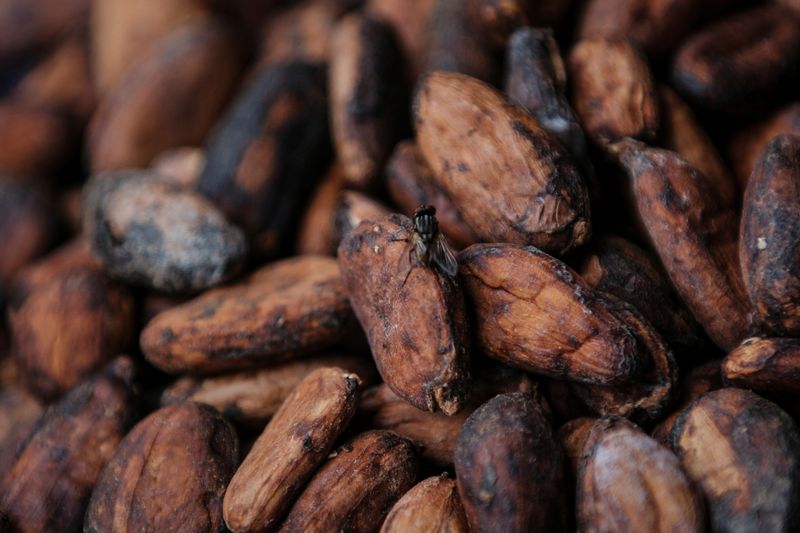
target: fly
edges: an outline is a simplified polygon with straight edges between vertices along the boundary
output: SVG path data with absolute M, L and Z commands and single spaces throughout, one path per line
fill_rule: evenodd
M 413 268 L 420 265 L 436 267 L 442 273 L 454 278 L 457 273 L 458 267 L 456 259 L 445 238 L 439 230 L 435 207 L 425 205 L 416 209 L 413 215 L 413 229 L 408 239 L 397 239 L 409 242 L 409 259 L 410 265 L 404 279 L 404 285 Z

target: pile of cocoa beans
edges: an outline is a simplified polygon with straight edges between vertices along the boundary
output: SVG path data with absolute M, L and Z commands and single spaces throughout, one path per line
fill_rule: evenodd
M 666 532 L 800 532 L 800 2 L 793 0 L 6 0 L 0 3 L 0 472 L 0 533 L 380 532 L 385 533 Z

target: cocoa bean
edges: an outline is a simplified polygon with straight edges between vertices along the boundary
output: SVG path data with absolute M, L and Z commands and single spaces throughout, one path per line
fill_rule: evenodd
M 68 118 L 58 111 L 31 104 L 19 99 L 0 100 L 0 121 L 4 126 L 0 131 L 0 170 L 11 175 L 26 176 L 50 175 L 63 167 L 70 154 L 76 147 L 75 143 L 76 133 Z
M 758 108 L 781 92 L 783 84 L 790 81 L 800 57 L 800 25 L 792 11 L 775 4 L 766 4 L 725 18 L 700 30 L 685 41 L 680 48 L 675 58 L 671 77 L 675 87 L 693 101 L 706 107 L 736 113 L 746 113 Z
M 140 344 L 145 357 L 160 369 L 172 373 L 188 372 L 205 373 L 265 366 L 309 354 L 332 346 L 350 334 L 355 322 L 335 259 L 315 256 L 300 256 L 263 267 L 238 284 L 209 291 L 186 303 L 163 312 L 150 321 L 141 333 Z
M 416 483 L 418 465 L 413 445 L 407 440 L 389 431 L 370 431 L 360 435 L 334 452 L 329 460 L 317 473 L 297 500 L 279 531 L 289 533 L 317 530 L 348 531 L 356 533 L 374 531 L 378 529 L 387 513 L 399 498 Z
M 229 224 L 218 210 L 207 200 L 195 192 L 181 189 L 162 180 L 158 175 L 146 171 L 130 170 L 97 174 L 85 187 L 84 226 L 91 240 L 93 252 L 99 257 L 111 276 L 124 282 L 169 292 L 197 291 L 221 283 L 237 273 L 247 253 L 245 238 L 241 230 Z
M 419 82 L 415 100 L 414 114 L 419 148 L 432 169 L 437 182 L 451 198 L 472 230 L 481 240 L 530 244 L 559 254 L 586 242 L 590 235 L 588 191 L 578 171 L 558 142 L 529 115 L 489 86 L 465 75 L 449 73 L 432 73 Z
M 682 413 L 673 430 L 673 445 L 687 474 L 701 489 L 708 505 L 711 527 L 715 531 L 743 532 L 760 530 L 769 531 L 790 531 L 796 527 L 798 518 L 798 485 L 800 479 L 800 432 L 790 417 L 774 404 L 744 390 L 731 388 L 707 393 Z
M 760 157 L 748 182 L 744 198 L 739 240 L 739 255 L 744 283 L 761 325 L 768 331 L 779 336 L 800 337 L 800 228 L 800 136 L 780 135 L 769 143 Z
M 142 60 L 125 73 L 117 85 L 103 97 L 92 120 L 88 141 L 92 168 L 94 172 L 148 166 L 154 158 L 165 149 L 200 144 L 204 141 L 235 87 L 241 64 L 240 52 L 232 32 L 221 22 L 209 16 L 198 16 L 186 22 L 160 40 Z
M 457 490 L 456 483 L 446 473 L 421 481 L 410 490 L 392 507 L 381 528 L 381 533 L 410 533 L 414 532 L 445 533 L 466 533 L 470 531 Z
M 238 439 L 231 425 L 212 408 L 192 403 L 185 403 L 157 410 L 133 428 L 118 446 L 94 488 L 84 524 L 84 531 L 88 533 L 115 531 L 122 533 L 141 531 L 180 531 L 221 532 L 225 530 L 222 514 L 222 501 L 226 485 L 236 467 L 238 459 Z
M 722 365 L 722 374 L 725 380 L 732 385 L 770 394 L 788 395 L 792 397 L 800 395 L 800 382 L 797 377 L 800 373 L 800 340 L 781 338 L 754 338 L 747 340 L 728 354 Z
M 627 382 L 635 373 L 638 346 L 632 329 L 608 310 L 597 293 L 565 264 L 533 247 L 524 247 L 507 244 L 476 244 L 460 253 L 460 276 L 470 303 L 474 306 L 478 344 L 487 355 L 509 365 L 542 375 L 597 384 L 615 384 Z
M 657 134 L 660 122 L 660 114 L 657 90 L 646 61 L 630 43 L 624 40 L 588 39 L 578 42 L 570 52 L 567 64 L 575 109 L 588 136 L 601 145 L 627 137 L 650 140 Z
M 631 180 L 639 215 L 672 282 L 687 306 L 712 340 L 723 349 L 730 349 L 747 336 L 750 325 L 751 309 L 739 268 L 737 257 L 736 214 L 732 208 L 721 203 L 711 187 L 709 180 L 677 154 L 666 150 L 651 148 L 632 140 L 626 140 L 615 146 L 621 164 Z
M 225 523 L 232 531 L 241 532 L 275 530 L 284 514 L 291 506 L 307 481 L 329 453 L 337 439 L 346 428 L 356 409 L 356 395 L 360 382 L 359 377 L 334 367 L 325 367 L 311 372 L 286 399 L 258 439 L 233 477 L 225 495 L 224 506 Z
M 578 528 L 582 531 L 599 531 L 635 532 L 644 531 L 663 532 L 676 531 L 701 532 L 705 530 L 705 521 L 703 503 L 674 454 L 634 426 L 601 421 L 594 425 L 606 425 L 595 438 L 580 469 L 577 502 Z
M 348 185 L 359 188 L 366 188 L 375 184 L 390 154 L 400 128 L 399 111 L 404 102 L 402 87 L 403 81 L 402 57 L 390 27 L 377 17 L 367 14 L 356 13 L 345 16 L 336 26 L 331 41 L 331 57 L 328 75 L 328 84 L 330 88 L 330 107 L 331 127 L 338 160 Z
M 4 385 L 0 393 L 0 480 L 14 464 L 18 448 L 26 442 L 33 431 L 36 423 L 44 410 L 44 405 L 21 387 L 10 384 Z
M 543 410 L 529 394 L 523 393 L 499 394 L 470 415 L 460 433 L 455 458 L 458 490 L 472 531 L 505 531 L 558 530 L 564 519 L 562 506 L 563 494 L 562 453 Z
M 398 395 L 419 409 L 453 415 L 463 407 L 468 398 L 470 381 L 469 364 L 469 346 L 463 296 L 456 280 L 436 267 L 423 264 L 412 256 L 415 252 L 410 241 L 416 234 L 412 222 L 402 215 L 391 215 L 362 223 L 344 238 L 339 247 L 338 257 L 344 283 L 354 312 L 366 334 L 378 369 L 385 382 Z
M 496 47 L 503 47 L 513 32 L 518 29 L 529 24 L 527 5 L 532 3 L 525 0 L 466 0 L 464 8 L 471 20 L 473 27 L 482 34 Z
M 134 364 L 129 358 L 122 357 L 113 361 L 102 372 L 75 388 L 45 414 L 24 446 L 18 450 L 14 464 L 0 482 L 0 511 L 7 515 L 13 530 L 21 532 L 52 532 L 75 531 L 80 528 L 96 480 L 134 420 L 134 393 L 132 387 Z
M 182 189 L 195 190 L 199 176 L 205 164 L 205 150 L 195 147 L 182 147 L 164 151 L 152 161 L 151 169 L 165 181 Z
M 371 361 L 360 356 L 339 354 L 330 354 L 285 363 L 256 371 L 251 370 L 218 376 L 200 377 L 184 376 L 165 389 L 161 397 L 162 405 L 179 403 L 187 400 L 207 404 L 215 408 L 234 422 L 248 428 L 252 427 L 261 429 L 275 413 L 294 388 L 309 374 L 319 368 L 330 367 L 338 367 L 357 374 L 366 385 L 376 381 L 377 373 Z
M 334 233 L 337 247 L 340 242 L 362 222 L 382 218 L 388 216 L 391 212 L 389 208 L 367 196 L 361 193 L 354 191 L 342 191 L 338 196 L 334 210 Z
M 368 11 L 376 14 L 388 23 L 396 35 L 402 50 L 407 73 L 407 79 L 413 82 L 417 79 L 424 69 L 425 56 L 429 39 L 429 28 L 433 10 L 439 0 L 367 0 L 366 7 Z
M 337 233 L 334 226 L 337 205 L 345 185 L 341 165 L 334 164 L 317 187 L 307 205 L 299 228 L 296 246 L 296 251 L 300 254 L 335 255 L 338 242 Z
M 11 291 L 8 313 L 13 353 L 28 387 L 43 399 L 53 399 L 66 392 L 130 345 L 134 332 L 134 301 L 129 291 L 108 278 L 82 242 L 75 242 L 64 247 L 24 270 L 19 275 Z
M 295 240 L 293 233 L 299 219 L 304 203 L 327 166 L 329 145 L 324 77 L 321 68 L 301 63 L 264 67 L 255 73 L 216 127 L 207 146 L 207 161 L 199 180 L 199 191 L 217 204 L 230 220 L 239 225 L 253 238 L 255 251 L 267 255 L 275 255 Z

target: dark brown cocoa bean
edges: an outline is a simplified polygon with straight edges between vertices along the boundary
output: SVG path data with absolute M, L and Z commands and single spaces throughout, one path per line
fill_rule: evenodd
M 515 32 L 509 39 L 506 54 L 506 67 L 505 90 L 509 97 L 524 107 L 552 134 L 566 147 L 579 163 L 585 167 L 588 163 L 587 142 L 581 126 L 566 96 L 566 70 L 552 31 L 533 28 L 524 28 Z
M 191 401 L 203 403 L 214 407 L 232 421 L 244 427 L 262 429 L 292 391 L 307 375 L 319 368 L 330 367 L 337 367 L 357 374 L 364 384 L 368 385 L 377 381 L 377 373 L 371 360 L 358 355 L 330 354 L 285 363 L 254 371 L 250 370 L 217 376 L 203 377 L 186 376 L 177 380 L 162 393 L 161 400 L 162 405 Z
M 115 360 L 103 371 L 74 389 L 45 414 L 24 446 L 17 452 L 15 463 L 0 482 L 0 510 L 8 516 L 13 530 L 21 532 L 58 532 L 79 530 L 96 480 L 134 420 L 135 405 L 132 384 L 134 373 L 134 363 L 130 358 L 122 357 Z
M 168 292 L 181 292 L 202 290 L 225 281 L 238 272 L 247 252 L 245 238 L 242 231 L 228 223 L 220 212 L 206 199 L 193 191 L 183 190 L 162 180 L 159 176 L 148 171 L 130 170 L 96 174 L 86 187 L 84 206 L 84 227 L 88 234 L 94 252 L 112 277 L 128 283 Z
M 739 268 L 736 230 L 738 226 L 735 212 L 730 205 L 723 205 L 712 188 L 709 180 L 677 154 L 667 150 L 651 148 L 632 140 L 626 140 L 614 146 L 620 162 L 631 180 L 639 215 L 673 284 L 690 310 L 712 340 L 723 349 L 730 349 L 747 336 L 750 327 L 751 309 Z
M 442 533 L 468 533 L 470 529 L 457 490 L 456 483 L 446 473 L 439 476 L 429 478 L 417 484 L 410 490 L 392 507 L 381 528 L 381 533 L 411 533 L 415 532 Z
M 390 27 L 376 16 L 360 13 L 346 15 L 336 26 L 331 41 L 331 57 L 328 76 L 331 127 L 338 161 L 342 168 L 348 185 L 361 189 L 373 186 L 382 172 L 400 129 L 400 112 L 404 103 L 402 57 Z
M 761 325 L 768 331 L 778 336 L 796 337 L 800 335 L 800 136 L 790 135 L 780 135 L 769 143 L 760 157 L 748 182 L 744 197 L 739 239 L 739 256 L 744 282 Z
M 627 137 L 649 140 L 655 138 L 659 128 L 660 118 L 658 95 L 653 79 L 646 61 L 628 41 L 622 40 L 591 39 L 578 42 L 570 52 L 567 65 L 575 109 L 588 136 L 601 145 Z
M 141 422 L 121 441 L 95 486 L 87 512 L 83 530 L 88 533 L 111 531 L 122 533 L 145 531 L 180 531 L 219 532 L 225 531 L 222 515 L 222 501 L 227 483 L 233 474 L 238 460 L 238 438 L 232 426 L 213 408 L 188 402 L 157 410 Z
M 700 30 L 683 43 L 676 56 L 671 76 L 675 87 L 694 102 L 709 108 L 735 113 L 752 113 L 782 91 L 784 82 L 789 82 L 800 59 L 800 25 L 792 11 L 773 3 L 735 14 L 723 19 Z
M 362 222 L 368 220 L 373 220 L 387 216 L 391 213 L 389 208 L 364 194 L 354 191 L 348 191 L 344 190 L 339 194 L 334 209 L 334 233 L 337 245 Z
M 750 124 L 733 136 L 729 144 L 728 155 L 739 182 L 744 190 L 756 163 L 769 141 L 781 134 L 787 134 L 800 135 L 800 102 L 795 102 L 779 110 L 764 120 L 755 124 Z
M 529 244 L 560 254 L 586 242 L 590 235 L 588 188 L 562 146 L 525 111 L 486 84 L 465 75 L 439 72 L 430 74 L 418 84 L 414 108 L 418 145 L 424 157 L 432 169 L 437 183 L 451 198 L 472 230 L 481 240 Z
M 67 391 L 130 345 L 134 331 L 134 303 L 131 294 L 123 287 L 108 278 L 101 267 L 90 255 L 87 247 L 79 241 L 62 248 L 21 272 L 15 282 L 9 301 L 8 315 L 14 356 L 29 388 L 43 398 L 52 399 Z
M 790 417 L 774 404 L 752 393 L 739 389 L 724 389 L 706 394 L 683 412 L 673 430 L 673 445 L 687 474 L 701 489 L 708 505 L 711 527 L 715 531 L 743 532 L 748 531 L 792 531 L 798 524 L 798 485 L 800 481 L 800 432 Z
M 750 389 L 771 395 L 800 396 L 800 340 L 784 338 L 753 338 L 747 340 L 728 354 L 722 364 L 722 375 L 727 382 L 734 386 Z
M 580 468 L 578 491 L 576 504 L 579 530 L 590 532 L 613 531 L 634 533 L 643 531 L 662 532 L 676 531 L 701 532 L 705 530 L 705 514 L 702 500 L 682 468 L 679 459 L 669 450 L 631 424 L 600 421 L 594 427 L 603 426 L 598 435 L 593 436 L 590 450 L 584 449 L 585 459 Z
M 116 86 L 103 97 L 92 120 L 88 139 L 91 162 L 93 171 L 147 167 L 162 150 L 188 145 L 198 145 L 203 143 L 235 88 L 241 66 L 237 41 L 229 29 L 221 22 L 210 16 L 198 16 L 186 22 L 160 40 L 142 60 L 125 73 Z
M 364 533 L 377 530 L 388 512 L 397 500 L 413 486 L 417 477 L 418 464 L 413 445 L 407 440 L 389 431 L 370 431 L 360 435 L 334 452 L 329 460 L 317 473 L 297 500 L 280 530 L 283 533 L 297 533 L 305 531 L 324 530 L 349 531 L 355 533 Z
M 458 489 L 472 531 L 504 531 L 559 530 L 559 524 L 563 524 L 563 474 L 562 453 L 543 410 L 530 394 L 523 393 L 499 394 L 470 415 L 460 433 L 455 459 Z
M 701 342 L 701 332 L 694 318 L 688 311 L 676 293 L 666 273 L 656 259 L 634 244 L 619 237 L 604 234 L 593 240 L 583 259 L 579 272 L 583 279 L 593 288 L 612 295 L 635 307 L 656 329 L 678 355 L 688 355 Z
M 253 75 L 251 80 L 219 123 L 208 144 L 206 165 L 199 179 L 199 190 L 218 205 L 228 218 L 240 226 L 253 238 L 255 251 L 267 255 L 275 254 L 294 242 L 294 233 L 307 198 L 328 164 L 329 145 L 324 76 L 321 68 L 300 63 L 264 68 Z
M 470 382 L 468 333 L 463 296 L 456 280 L 434 266 L 429 266 L 414 258 L 414 226 L 408 218 L 400 215 L 392 215 L 362 223 L 342 240 L 337 253 L 343 280 L 355 313 L 367 335 L 377 367 L 384 380 L 394 392 L 420 409 L 453 415 L 464 406 L 468 398 Z
M 393 201 L 403 208 L 409 216 L 421 205 L 430 205 L 435 206 L 440 229 L 454 245 L 461 247 L 477 242 L 477 238 L 465 222 L 452 200 L 442 188 L 438 186 L 430 168 L 425 161 L 415 143 L 411 141 L 404 141 L 397 144 L 385 170 L 388 189 Z
M 224 508 L 225 522 L 230 529 L 237 532 L 262 532 L 275 530 L 318 466 L 322 464 L 336 441 L 346 428 L 356 410 L 356 399 L 360 381 L 359 377 L 334 367 L 327 367 L 312 371 L 287 398 L 252 448 L 232 479 L 225 495 Z
M 618 384 L 630 380 L 635 373 L 638 346 L 632 329 L 609 310 L 596 292 L 565 264 L 533 247 L 524 247 L 506 244 L 476 244 L 460 253 L 460 276 L 469 300 L 475 307 L 478 344 L 487 355 L 509 365 L 542 375 L 597 384 Z
M 348 336 L 353 330 L 355 322 L 336 262 L 333 258 L 314 256 L 300 256 L 263 267 L 238 284 L 209 291 L 195 299 L 157 315 L 144 329 L 140 339 L 141 349 L 148 360 L 161 369 L 171 373 L 205 373 L 266 366 L 329 348 Z

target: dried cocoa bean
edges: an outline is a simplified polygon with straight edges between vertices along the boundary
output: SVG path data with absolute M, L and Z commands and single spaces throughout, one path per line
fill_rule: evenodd
M 473 27 L 482 34 L 496 47 L 503 47 L 513 32 L 518 29 L 529 24 L 528 14 L 526 9 L 527 5 L 532 3 L 525 0 L 465 0 L 464 8 L 471 20 Z
M 578 526 L 580 531 L 653 532 L 667 532 L 674 531 L 701 532 L 705 530 L 703 503 L 674 454 L 633 425 L 600 421 L 604 427 L 594 441 L 580 470 L 577 503 Z
M 386 514 L 398 499 L 410 489 L 416 481 L 418 468 L 416 456 L 413 446 L 409 441 L 389 431 L 370 431 L 360 435 L 340 448 L 317 473 L 297 500 L 280 530 L 285 533 L 319 530 L 349 531 L 355 533 L 375 531 L 379 528 Z
M 542 375 L 597 384 L 623 384 L 634 375 L 638 346 L 632 329 L 608 310 L 597 293 L 565 264 L 533 247 L 524 247 L 507 244 L 476 244 L 460 253 L 460 276 L 468 297 L 475 309 L 478 344 L 487 355 L 509 365 Z
M 667 86 L 659 86 L 662 125 L 661 142 L 665 148 L 672 150 L 678 153 L 688 162 L 703 173 L 710 182 L 715 195 L 723 205 L 729 205 L 735 207 L 739 205 L 739 193 L 737 185 L 711 140 L 697 121 L 690 107 L 678 97 L 676 93 Z
M 745 188 L 757 161 L 769 141 L 781 134 L 787 134 L 800 135 L 800 102 L 796 102 L 786 106 L 762 121 L 755 124 L 751 124 L 734 135 L 729 144 L 728 155 L 739 182 Z
M 504 531 L 559 530 L 559 524 L 563 524 L 562 453 L 543 410 L 530 394 L 523 393 L 499 394 L 470 415 L 460 433 L 455 458 L 458 490 L 472 531 Z
M 569 421 L 558 429 L 556 436 L 561 445 L 566 462 L 574 481 L 577 479 L 578 473 L 581 463 L 585 458 L 585 447 L 591 435 L 595 423 L 599 419 L 587 417 L 581 417 Z
M 561 254 L 587 241 L 590 235 L 588 191 L 577 169 L 559 143 L 528 114 L 489 86 L 467 76 L 451 73 L 431 73 L 419 83 L 414 106 L 415 123 L 419 148 L 432 169 L 437 183 L 452 199 L 466 222 L 481 240 L 533 245 Z
M 739 256 L 744 282 L 761 324 L 766 330 L 776 335 L 794 337 L 800 336 L 800 242 L 800 146 L 800 136 L 790 135 L 780 135 L 769 143 L 760 157 L 748 182 L 744 198 L 739 239 Z
M 722 374 L 726 381 L 734 386 L 746 388 L 769 394 L 796 396 L 800 395 L 800 340 L 783 338 L 755 338 L 747 340 L 728 354 L 722 365 Z
M 388 190 L 393 200 L 410 216 L 419 205 L 430 205 L 435 206 L 440 229 L 454 245 L 461 247 L 477 242 L 477 238 L 466 223 L 452 200 L 442 188 L 438 186 L 430 168 L 425 161 L 415 143 L 411 141 L 403 141 L 397 144 L 385 170 Z
M 133 361 L 124 356 L 113 361 L 102 372 L 75 388 L 42 417 L 32 435 L 16 455 L 15 463 L 0 482 L 0 510 L 7 515 L 14 532 L 52 532 L 75 531 L 80 529 L 93 487 L 102 470 L 134 420 Z
M 168 292 L 196 291 L 221 283 L 237 273 L 247 253 L 245 238 L 241 230 L 229 224 L 218 210 L 207 200 L 195 192 L 181 189 L 162 180 L 158 175 L 146 171 L 132 170 L 97 174 L 85 187 L 84 224 L 94 250 L 111 276 L 126 282 Z
M 509 39 L 506 54 L 506 65 L 505 90 L 509 97 L 524 107 L 539 121 L 541 125 L 558 139 L 584 168 L 588 165 L 587 142 L 581 126 L 566 96 L 566 70 L 552 31 L 532 28 L 524 28 L 515 32 Z
M 215 408 L 232 421 L 243 426 L 261 429 L 274 414 L 292 391 L 307 375 L 319 368 L 330 367 L 338 367 L 357 374 L 364 383 L 368 384 L 376 381 L 377 374 L 371 361 L 360 356 L 350 355 L 330 354 L 286 363 L 255 371 L 250 370 L 231 374 L 207 377 L 198 377 L 186 376 L 178 380 L 165 390 L 161 397 L 161 405 L 179 403 L 187 400 L 207 404 Z
M 736 113 L 748 112 L 761 107 L 783 89 L 782 85 L 789 81 L 800 59 L 800 25 L 791 11 L 774 3 L 764 5 L 732 15 L 702 29 L 686 40 L 679 49 L 674 61 L 672 76 L 674 86 L 691 100 L 706 107 Z
M 429 37 L 429 28 L 432 12 L 438 0 L 367 0 L 366 5 L 368 11 L 377 14 L 390 25 L 397 36 L 404 56 L 408 79 L 412 81 L 416 80 L 424 69 L 424 63 Z
M 446 473 L 439 476 L 429 478 L 420 482 L 410 490 L 396 503 L 387 516 L 381 528 L 381 533 L 424 533 L 468 533 L 470 529 L 458 494 L 455 482 Z
M 265 366 L 308 354 L 331 347 L 352 332 L 355 322 L 335 259 L 316 256 L 300 256 L 263 267 L 238 284 L 209 291 L 191 301 L 158 314 L 143 330 L 140 341 L 142 351 L 149 361 L 164 371 L 175 373 L 185 372 L 204 373 Z
M 219 206 L 229 219 L 241 226 L 254 242 L 254 248 L 262 254 L 274 255 L 294 241 L 293 229 L 297 226 L 304 203 L 327 166 L 329 145 L 324 77 L 321 68 L 301 63 L 264 67 L 256 72 L 216 127 L 207 146 L 207 161 L 199 180 L 199 190 Z
M 632 140 L 626 140 L 614 146 L 621 164 L 631 180 L 639 215 L 673 284 L 687 306 L 712 340 L 723 349 L 730 349 L 747 336 L 750 325 L 751 310 L 739 269 L 737 253 L 736 214 L 730 206 L 723 205 L 713 190 L 709 180 L 677 154 L 667 150 L 651 148 Z
M 134 303 L 131 294 L 123 287 L 109 279 L 83 243 L 77 242 L 64 247 L 21 272 L 16 281 L 9 299 L 8 315 L 14 356 L 29 388 L 42 398 L 53 399 L 67 391 L 130 345 L 134 331 Z
M 95 172 L 148 166 L 156 155 L 166 149 L 189 145 L 199 145 L 204 141 L 234 89 L 240 70 L 241 60 L 237 42 L 231 32 L 224 24 L 210 16 L 198 16 L 188 21 L 159 41 L 143 59 L 124 74 L 116 86 L 103 97 L 92 120 L 88 140 L 92 168 Z
M 455 414 L 466 404 L 469 392 L 469 344 L 463 296 L 456 280 L 433 266 L 428 266 L 413 258 L 414 226 L 408 218 L 400 215 L 392 215 L 362 223 L 344 238 L 339 247 L 338 257 L 343 279 L 354 312 L 366 334 L 378 369 L 385 382 L 394 392 L 417 408 L 433 412 L 440 410 L 447 415 Z
M 330 88 L 330 115 L 332 134 L 335 144 L 338 161 L 342 168 L 348 185 L 359 188 L 366 188 L 375 184 L 390 154 L 399 131 L 399 111 L 404 103 L 402 91 L 403 77 L 402 57 L 390 27 L 380 19 L 370 14 L 355 13 L 346 16 L 336 26 L 331 41 L 331 57 L 328 76 L 328 84 Z
M 687 474 L 701 489 L 706 499 L 712 530 L 734 532 L 757 531 L 792 531 L 798 523 L 798 487 L 800 481 L 800 434 L 796 425 L 788 415 L 772 403 L 744 390 L 730 388 L 708 393 L 694 403 L 682 413 L 673 430 L 673 445 Z
M 235 532 L 266 531 L 274 530 L 317 467 L 323 462 L 338 438 L 346 428 L 356 409 L 356 395 L 360 382 L 359 377 L 334 367 L 326 367 L 311 372 L 289 395 L 250 451 L 228 486 L 224 502 L 224 515 L 227 526 Z
M 666 273 L 656 259 L 634 244 L 619 237 L 608 235 L 596 237 L 584 256 L 579 272 L 582 277 L 592 288 L 612 295 L 635 307 L 656 329 L 679 355 L 690 355 L 692 350 L 702 342 L 699 327 L 674 290 Z
M 627 137 L 649 140 L 654 138 L 658 131 L 660 118 L 658 95 L 653 79 L 646 61 L 627 40 L 586 39 L 578 42 L 570 52 L 567 65 L 572 87 L 572 96 L 576 111 L 588 136 L 600 145 Z
M 225 532 L 222 516 L 222 501 L 226 486 L 236 467 L 238 459 L 238 438 L 232 426 L 218 413 L 209 407 L 189 402 L 157 410 L 133 428 L 118 446 L 94 488 L 84 524 L 84 531 L 88 533 L 111 531 L 122 533 L 145 531 L 178 531 Z

